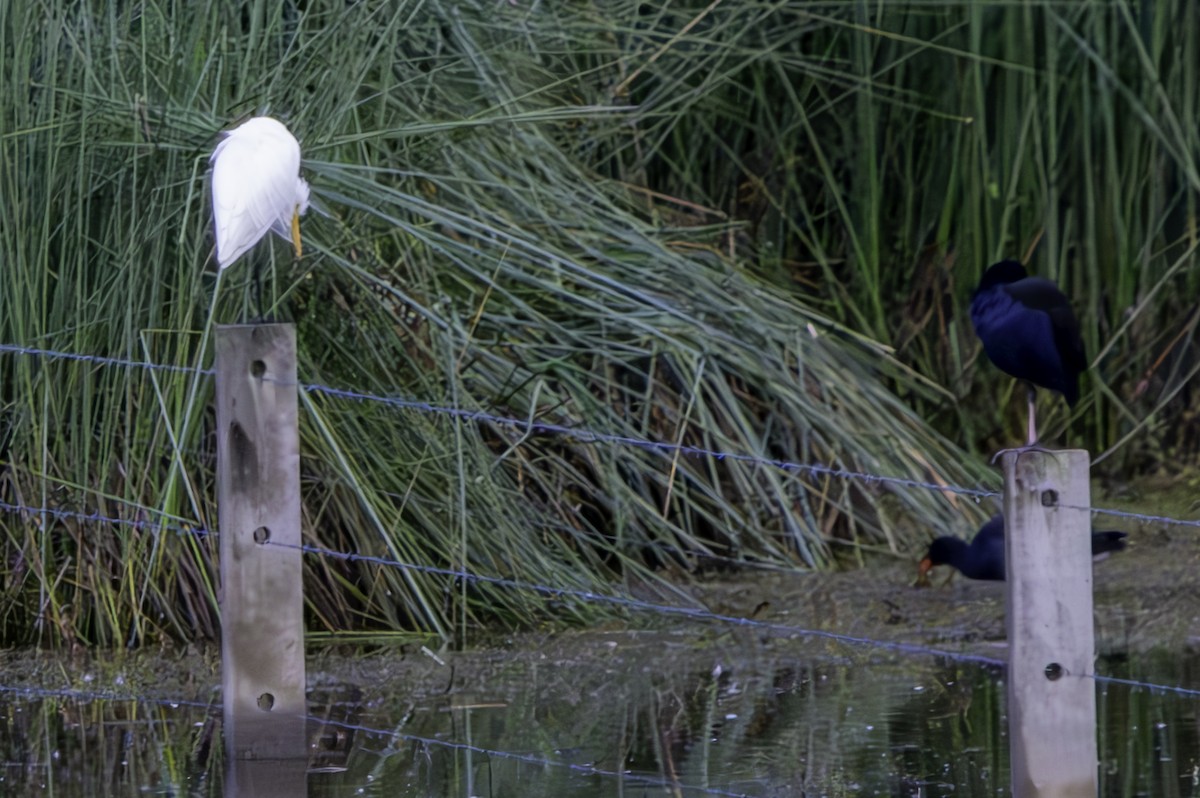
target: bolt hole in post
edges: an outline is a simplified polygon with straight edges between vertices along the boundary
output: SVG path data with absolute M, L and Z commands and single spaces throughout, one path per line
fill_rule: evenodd
M 1051 489 L 1042 491 L 1041 496 L 1041 505 L 1044 507 L 1054 507 L 1058 505 L 1059 497 L 1057 491 Z
M 267 368 L 266 363 L 262 360 L 256 359 L 251 364 L 251 375 L 257 379 L 262 379 L 265 375 Z
M 270 530 L 264 526 L 260 526 L 253 532 L 253 538 L 256 543 L 260 545 L 264 544 L 270 540 Z
M 263 711 L 269 712 L 273 709 L 275 699 L 274 695 L 268 692 L 264 692 L 258 697 L 257 702 L 258 708 Z
M 1052 662 L 1045 666 L 1045 676 L 1050 681 L 1057 681 L 1066 673 L 1062 665 L 1056 662 Z

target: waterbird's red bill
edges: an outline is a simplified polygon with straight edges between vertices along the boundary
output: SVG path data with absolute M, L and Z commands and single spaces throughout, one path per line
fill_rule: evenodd
M 933 566 L 932 560 L 928 557 L 924 557 L 919 564 L 918 569 L 918 575 L 915 586 L 920 587 L 929 587 L 931 583 L 928 575 Z

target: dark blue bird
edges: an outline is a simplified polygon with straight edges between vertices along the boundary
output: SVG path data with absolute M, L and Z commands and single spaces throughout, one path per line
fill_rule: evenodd
M 931 544 L 926 556 L 919 565 L 919 584 L 927 584 L 929 569 L 941 565 L 949 565 L 957 569 L 965 576 L 972 579 L 1000 581 L 1005 580 L 1005 528 L 1003 514 L 997 514 L 983 525 L 969 544 L 960 538 L 949 536 L 937 537 Z M 1126 533 L 1117 531 L 1093 531 L 1091 543 L 1094 557 L 1124 549 L 1126 544 Z
M 1035 386 L 1061 393 L 1071 407 L 1079 398 L 1078 377 L 1086 368 L 1086 358 L 1077 320 L 1066 297 L 1054 282 L 1044 278 L 1028 276 L 1023 266 L 1015 260 L 1005 260 L 988 267 L 971 298 L 970 314 L 976 332 L 989 359 L 1004 372 L 1027 383 L 1029 407 L 1028 424 L 1028 445 L 1033 446 L 1037 441 L 1035 414 Z

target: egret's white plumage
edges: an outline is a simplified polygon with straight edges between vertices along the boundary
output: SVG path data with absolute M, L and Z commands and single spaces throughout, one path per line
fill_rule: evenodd
M 270 230 L 292 242 L 299 257 L 300 245 L 298 217 L 306 212 L 309 200 L 309 186 L 299 175 L 300 149 L 297 141 L 283 124 L 270 117 L 254 117 L 226 134 L 212 154 L 212 197 L 219 268 L 224 269 L 252 247 Z

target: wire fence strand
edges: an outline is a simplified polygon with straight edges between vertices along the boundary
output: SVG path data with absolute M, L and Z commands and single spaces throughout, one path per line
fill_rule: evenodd
M 312 383 L 298 383 L 299 389 L 347 400 L 379 403 L 387 406 L 547 434 L 572 437 L 583 442 L 630 446 L 659 452 L 734 461 L 875 484 L 948 492 L 980 499 L 1001 497 L 997 491 L 849 470 L 821 464 L 803 463 L 606 433 L 575 427 L 437 405 L 419 400 L 373 394 Z M 874 648 L 912 655 L 933 656 L 985 666 L 1004 666 L 1003 660 L 902 642 L 882 640 L 716 613 L 700 607 L 674 606 L 576 588 L 547 585 L 371 556 L 308 545 L 296 546 L 308 554 L 403 569 L 558 597 L 571 597 L 581 601 L 608 604 L 627 610 L 725 624 L 791 636 L 823 639 L 853 646 Z M 159 521 L 48 507 L 36 507 L 0 501 L 0 511 L 30 516 L 128 527 L 142 531 L 163 531 L 200 536 L 214 534 L 200 524 L 183 520 Z M 2 344 L 0 352 L 116 367 L 212 376 L 213 370 Z M 1200 527 L 1200 520 L 1093 507 L 1089 511 L 1143 522 Z M 1200 691 L 1093 674 L 1098 682 L 1127 685 L 1200 697 Z M 131 504 L 137 514 L 150 513 L 145 507 Z M 288 545 L 270 541 L 269 545 Z
M 647 787 L 661 788 L 674 794 L 695 793 L 733 798 L 752 798 L 748 794 L 714 787 L 693 785 L 660 777 L 643 775 L 631 772 L 606 769 L 591 765 L 544 758 L 530 754 L 485 748 L 471 744 L 400 732 L 387 729 L 379 729 L 341 721 L 310 716 L 308 720 L 313 720 L 360 733 L 377 735 L 433 747 L 468 752 L 545 767 L 565 768 L 584 775 L 613 778 Z
M 798 637 L 818 638 L 861 647 L 872 647 L 899 653 L 943 657 L 963 662 L 989 666 L 1004 665 L 1004 660 L 900 642 L 874 639 L 712 612 L 703 608 L 660 604 L 631 597 L 607 594 L 583 589 L 546 585 L 500 577 L 482 575 L 456 569 L 406 563 L 381 557 L 344 552 L 303 544 L 289 544 L 268 540 L 264 545 L 298 549 L 304 552 L 349 561 L 356 561 L 460 579 L 503 587 L 534 592 L 556 598 L 569 597 L 588 602 L 609 604 L 633 611 L 679 617 L 697 621 L 708 621 Z
M 1003 498 L 1001 491 L 978 486 L 966 486 L 846 469 L 821 463 L 804 463 L 740 452 L 732 452 L 603 432 L 564 424 L 545 422 L 447 406 L 410 398 L 388 396 L 313 383 L 297 382 L 297 387 L 304 391 L 357 402 L 371 402 L 394 408 L 428 413 L 515 429 L 525 432 L 563 436 L 585 443 L 623 445 L 667 454 L 710 458 L 717 461 L 730 461 L 800 473 L 858 481 L 863 483 L 954 494 L 976 499 Z M 0 343 L 0 354 L 6 353 L 82 362 L 101 365 L 212 376 L 215 372 L 210 369 L 75 353 Z M 1100 507 L 1072 507 L 1067 508 L 1086 510 L 1092 513 L 1147 523 L 1200 528 L 1200 519 L 1187 519 Z
M 0 354 L 9 353 L 56 360 L 63 360 L 86 363 L 103 366 L 109 366 L 175 373 L 207 375 L 212 376 L 215 372 L 210 369 L 202 369 L 191 366 L 182 366 L 170 364 L 161 364 L 124 358 L 75 353 L 7 344 L 0 344 Z
M 1005 667 L 1007 663 L 1003 659 L 904 642 L 852 635 L 713 612 L 705 608 L 661 604 L 631 597 L 614 595 L 578 588 L 548 585 L 474 573 L 465 570 L 410 563 L 377 556 L 341 551 L 305 544 L 287 544 L 268 540 L 265 544 L 295 549 L 308 554 L 401 569 L 532 592 L 555 598 L 571 597 L 586 602 L 609 604 L 634 612 L 648 613 L 700 622 L 711 622 L 798 638 L 815 638 L 856 647 L 877 649 L 912 656 L 926 656 L 985 667 Z M 213 536 L 214 532 L 188 522 L 172 523 L 104 516 L 100 514 L 0 503 L 0 511 L 97 523 L 111 523 L 144 530 L 173 532 L 180 535 Z M 1196 698 L 1200 696 L 1200 690 L 1093 673 L 1082 676 L 1103 684 L 1112 684 Z
M 608 769 L 597 766 L 513 751 L 483 747 L 467 743 L 408 733 L 389 728 L 379 728 L 312 714 L 297 719 L 303 723 L 330 726 L 368 735 L 455 752 L 467 752 L 549 768 L 563 768 L 583 775 L 617 779 L 638 785 L 727 798 L 750 798 L 749 794 L 710 786 L 694 785 L 661 777 Z M 202 710 L 211 715 L 221 711 L 224 705 L 219 701 L 204 702 L 182 698 L 122 693 L 109 690 L 85 690 L 73 688 L 58 688 L 0 685 L 0 694 L 32 700 L 68 700 L 80 702 L 101 701 L 119 703 L 149 704 L 173 709 L 183 707 Z M 563 745 L 556 748 L 563 750 L 572 746 Z

